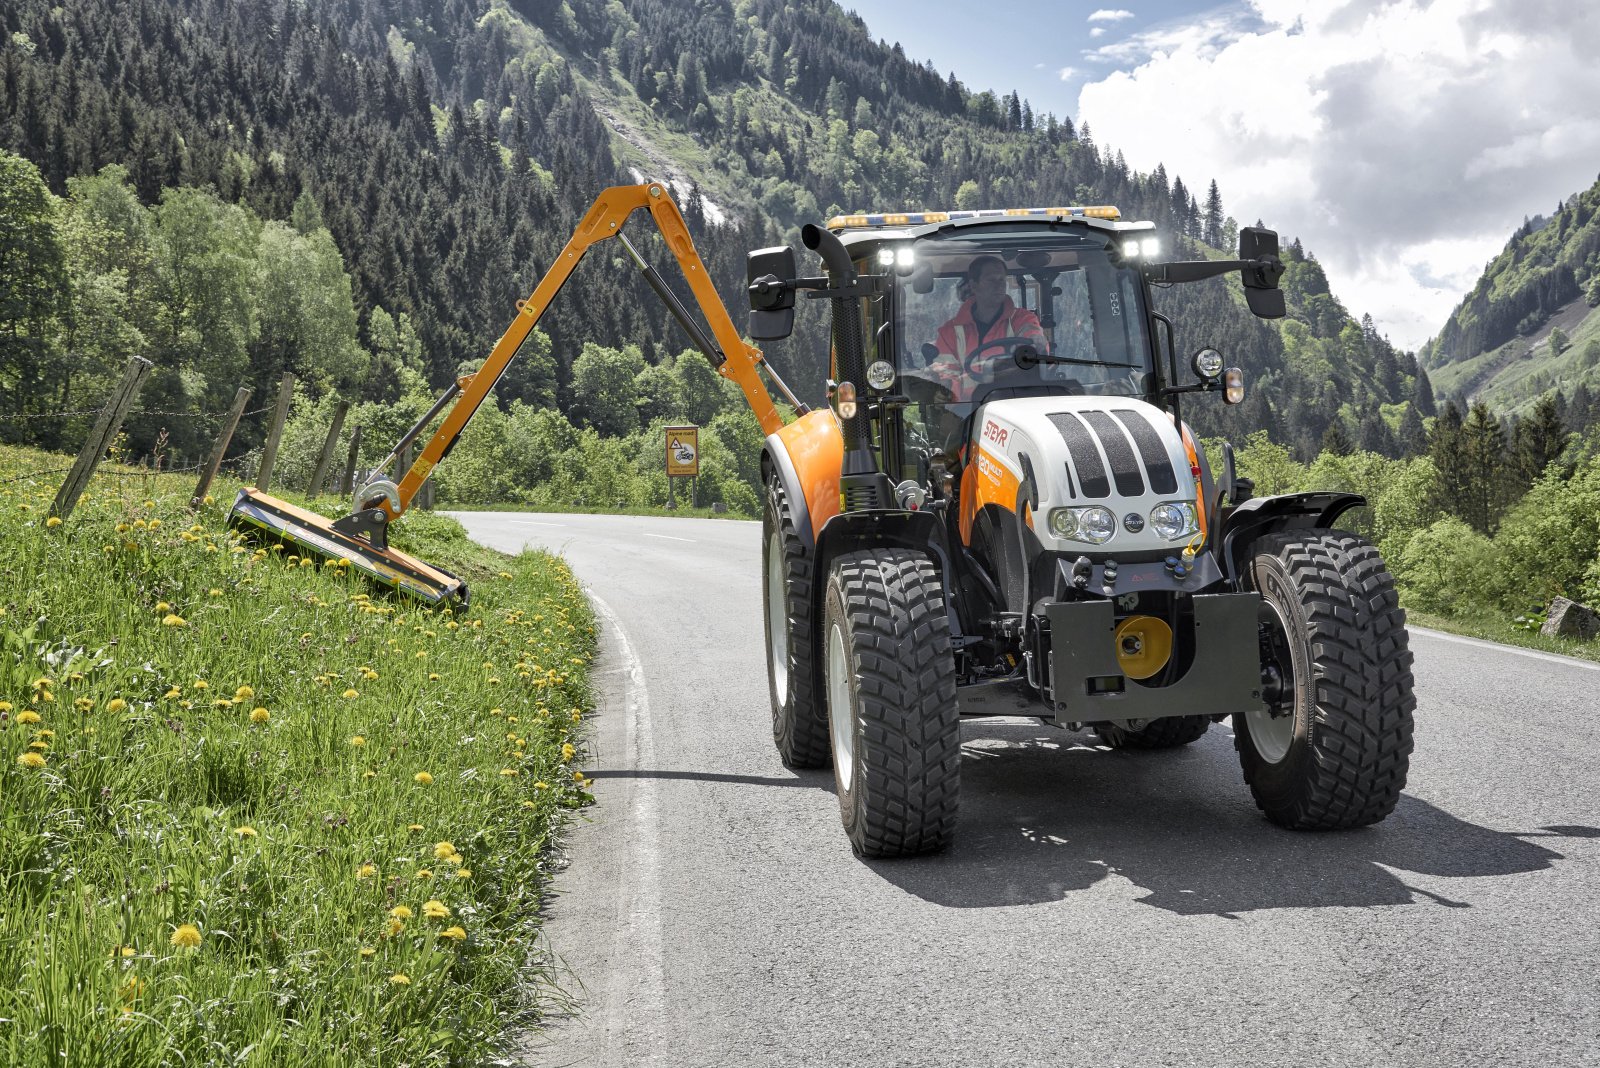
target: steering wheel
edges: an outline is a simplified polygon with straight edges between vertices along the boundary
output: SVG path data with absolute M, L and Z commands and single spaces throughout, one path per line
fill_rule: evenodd
M 976 377 L 983 373 L 977 366 L 979 362 L 992 363 L 1014 354 L 1024 346 L 1032 347 L 1037 351 L 1041 344 L 1039 339 L 1016 336 L 1008 336 L 980 343 L 964 360 L 965 371 L 969 376 Z M 989 354 L 996 348 L 1003 349 L 998 353 Z

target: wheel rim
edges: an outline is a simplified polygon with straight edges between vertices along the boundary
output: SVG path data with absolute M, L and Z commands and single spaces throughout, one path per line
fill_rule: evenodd
M 849 666 L 842 629 L 837 623 L 829 631 L 827 658 L 827 695 L 830 725 L 830 734 L 836 773 L 841 790 L 846 792 L 850 791 L 853 775 L 853 755 L 854 751 L 853 716 L 849 680 Z
M 779 531 L 774 530 L 768 541 L 767 564 L 767 597 L 768 637 L 770 668 L 778 700 L 786 702 L 788 693 L 788 622 L 786 608 L 785 571 Z
M 1288 714 L 1272 715 L 1270 710 L 1251 710 L 1246 713 L 1250 739 L 1258 755 L 1265 763 L 1276 764 L 1285 760 L 1293 744 L 1296 723 L 1295 670 L 1295 648 L 1288 638 L 1288 630 L 1277 607 L 1263 597 L 1261 615 L 1263 660 L 1270 658 L 1277 663 L 1284 680 L 1284 693 L 1278 704 L 1280 708 L 1287 704 Z

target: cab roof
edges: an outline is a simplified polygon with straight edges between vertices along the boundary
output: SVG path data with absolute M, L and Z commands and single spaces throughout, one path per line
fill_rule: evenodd
M 943 231 L 997 225 L 1070 223 L 1113 234 L 1131 231 L 1152 231 L 1156 225 L 1149 221 L 1121 221 L 1119 210 L 1114 205 L 1065 207 L 997 209 L 840 215 L 830 218 L 825 224 L 827 229 L 839 235 L 847 247 L 869 242 L 915 239 Z

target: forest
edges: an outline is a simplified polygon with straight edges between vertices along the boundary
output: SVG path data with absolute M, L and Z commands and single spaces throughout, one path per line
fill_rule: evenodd
M 1214 181 L 1135 171 L 1070 118 L 1038 114 L 1017 95 L 974 90 L 872 37 L 832 0 L 569 0 L 556 4 L 500 0 L 321 0 L 238 5 L 215 0 L 25 0 L 0 11 L 0 214 L 8 220 L 0 248 L 0 440 L 71 451 L 128 355 L 150 358 L 157 368 L 126 428 L 125 454 L 167 464 L 203 453 L 239 385 L 255 392 L 229 461 L 248 472 L 280 375 L 294 372 L 298 389 L 279 469 L 289 485 L 308 477 L 335 402 L 348 401 L 370 465 L 453 377 L 476 368 L 600 188 L 650 173 L 676 180 L 687 220 L 728 305 L 737 313 L 745 250 L 793 240 L 797 226 L 842 210 L 1108 203 L 1158 223 L 1180 256 L 1224 255 L 1239 229 Z M 1285 489 L 1319 477 L 1354 487 L 1412 486 L 1413 511 L 1389 520 L 1374 491 L 1372 517 L 1411 596 L 1448 611 L 1442 590 L 1467 590 L 1506 613 L 1559 589 L 1592 597 L 1600 510 L 1563 506 L 1574 569 L 1506 570 L 1527 512 L 1596 483 L 1596 400 L 1585 386 L 1550 390 L 1511 416 L 1429 384 L 1440 348 L 1405 353 L 1338 301 L 1313 253 L 1292 237 L 1294 220 L 1264 220 L 1284 231 L 1289 319 L 1269 325 L 1244 314 L 1233 282 L 1161 291 L 1157 307 L 1178 322 L 1181 352 L 1210 343 L 1247 369 L 1251 391 L 1242 406 L 1188 405 L 1186 414 L 1205 437 L 1249 441 L 1247 462 L 1274 467 Z M 665 502 L 660 426 L 684 421 L 705 427 L 700 500 L 751 515 L 758 500 L 757 429 L 739 397 L 707 367 L 619 250 L 606 248 L 580 267 L 437 478 L 440 503 L 651 507 Z M 824 352 L 798 339 L 772 346 L 768 357 L 808 402 L 821 397 Z M 1566 297 L 1592 270 L 1592 254 L 1492 315 L 1484 339 L 1504 333 L 1503 318 Z M 1414 538 L 1444 550 L 1439 568 L 1494 560 L 1495 583 L 1427 579 Z M 1587 241 L 1593 212 L 1576 198 L 1567 230 Z M 640 247 L 671 278 L 664 246 L 647 236 Z

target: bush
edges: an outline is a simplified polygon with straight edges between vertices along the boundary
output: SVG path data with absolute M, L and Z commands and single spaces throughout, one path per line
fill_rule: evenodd
M 1503 586 L 1496 553 L 1489 539 L 1454 516 L 1440 519 L 1411 537 L 1398 557 L 1387 561 L 1401 586 L 1403 600 L 1407 606 L 1445 615 L 1497 607 Z

